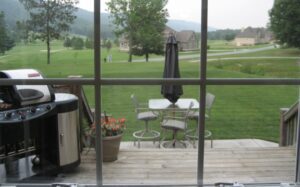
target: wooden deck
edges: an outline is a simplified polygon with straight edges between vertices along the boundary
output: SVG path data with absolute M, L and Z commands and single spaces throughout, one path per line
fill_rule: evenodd
M 204 184 L 212 184 L 218 182 L 234 182 L 236 181 L 244 183 L 279 182 L 289 182 L 294 181 L 296 153 L 294 148 L 273 148 L 230 148 L 222 149 L 220 148 L 206 149 L 205 154 L 205 165 Z M 103 168 L 104 183 L 107 184 L 196 184 L 197 158 L 197 149 L 178 149 L 174 150 L 166 149 L 122 149 L 119 154 L 119 159 L 112 163 L 104 163 Z M 63 175 L 64 182 L 80 183 L 91 184 L 96 182 L 96 164 L 95 151 L 91 150 L 88 154 L 82 154 L 82 162 L 76 171 Z

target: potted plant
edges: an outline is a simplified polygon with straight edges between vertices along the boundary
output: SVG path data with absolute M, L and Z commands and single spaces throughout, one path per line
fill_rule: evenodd
M 111 162 L 117 160 L 120 144 L 122 137 L 124 131 L 126 127 L 125 122 L 125 118 L 116 118 L 105 116 L 105 117 L 101 119 L 102 142 L 103 150 L 103 162 Z M 94 144 L 96 135 L 96 125 L 94 124 L 87 130 L 86 134 L 90 137 L 91 137 L 91 144 Z

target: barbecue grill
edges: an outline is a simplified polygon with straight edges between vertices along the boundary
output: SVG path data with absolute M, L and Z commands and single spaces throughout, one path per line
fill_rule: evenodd
M 52 87 L 47 85 L 13 85 L 11 86 L 0 86 L 0 182 L 18 181 L 35 176 L 44 176 L 50 174 L 52 175 L 68 169 L 76 167 L 80 163 L 78 129 L 78 98 L 71 94 L 55 94 Z M 14 70 L 0 71 L 0 79 L 43 79 L 42 75 L 37 71 L 32 69 L 22 69 L 20 70 Z

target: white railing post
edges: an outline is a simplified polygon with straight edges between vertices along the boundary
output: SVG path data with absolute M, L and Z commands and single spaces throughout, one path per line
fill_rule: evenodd
M 296 148 L 297 150 L 296 159 L 296 173 L 295 182 L 298 183 L 300 182 L 300 162 L 299 158 L 300 154 L 300 126 L 299 128 L 300 122 L 300 99 L 298 102 L 298 113 L 297 126 L 296 130 L 297 128 L 297 137 L 296 146 L 297 144 Z
M 284 118 L 284 114 L 290 109 L 288 108 L 280 108 L 280 135 L 279 146 L 287 146 L 288 144 L 287 137 L 288 139 L 287 135 L 288 137 L 287 132 L 287 125 Z

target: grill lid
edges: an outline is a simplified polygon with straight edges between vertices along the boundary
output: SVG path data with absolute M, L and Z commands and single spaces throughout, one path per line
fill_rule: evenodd
M 0 100 L 3 100 L 3 102 L 19 106 L 23 106 L 36 104 L 50 102 L 54 101 L 55 98 L 53 89 L 51 86 L 45 85 L 15 85 L 11 86 L 0 86 Z M 36 70 L 32 69 L 20 69 L 18 70 L 8 70 L 0 71 L 0 78 L 15 79 L 43 79 L 42 75 Z

